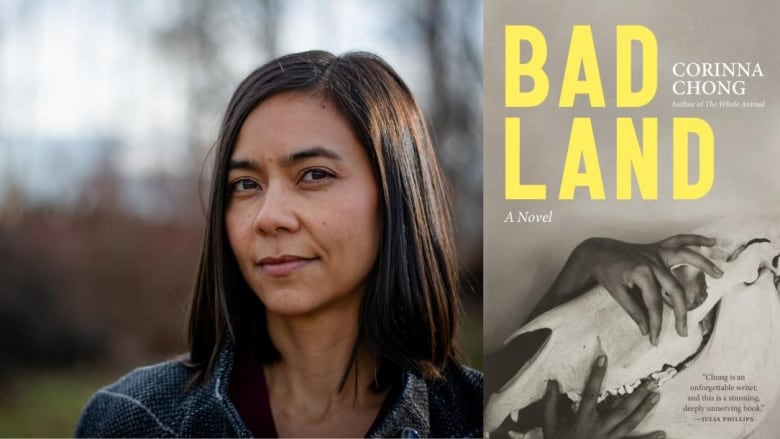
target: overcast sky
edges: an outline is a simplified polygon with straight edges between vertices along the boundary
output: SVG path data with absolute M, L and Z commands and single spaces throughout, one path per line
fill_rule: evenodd
M 182 65 L 160 47 L 156 34 L 168 25 L 176 13 L 175 3 L 152 0 L 129 1 L 77 0 L 0 0 L 0 199 L 11 177 L 35 197 L 50 199 L 61 197 L 91 168 L 106 149 L 111 149 L 122 175 L 134 176 L 157 172 L 176 173 L 187 156 L 188 105 L 186 81 L 182 80 Z M 329 2 L 299 0 L 285 2 L 277 39 L 280 53 L 321 48 L 338 53 L 358 49 L 374 51 L 385 57 L 423 98 L 426 90 L 419 90 L 416 79 L 425 73 L 414 60 L 415 52 L 403 44 L 405 29 L 392 27 L 386 1 L 344 0 Z M 235 83 L 225 84 L 225 100 L 241 78 L 263 61 L 237 40 L 229 68 Z M 222 108 L 218 108 L 210 119 L 212 126 L 201 127 L 215 136 Z M 474 19 L 481 25 L 481 16 Z

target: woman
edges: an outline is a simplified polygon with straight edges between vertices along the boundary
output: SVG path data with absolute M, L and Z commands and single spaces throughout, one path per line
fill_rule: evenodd
M 337 57 L 326 52 L 314 51 L 283 56 L 257 69 L 240 84 L 228 105 L 217 144 L 208 218 L 189 324 L 189 354 L 186 359 L 139 369 L 96 393 L 84 409 L 76 432 L 78 436 L 304 436 L 313 437 L 482 436 L 482 375 L 460 363 L 455 338 L 459 309 L 456 261 L 446 184 L 419 109 L 408 87 L 384 61 L 368 53 L 352 53 Z

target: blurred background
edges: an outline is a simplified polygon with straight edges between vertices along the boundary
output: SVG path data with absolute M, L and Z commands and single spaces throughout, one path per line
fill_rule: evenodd
M 349 50 L 370 50 L 383 56 L 411 86 L 428 117 L 442 163 L 448 173 L 455 202 L 458 245 L 462 257 L 466 316 L 461 338 L 472 366 L 482 368 L 482 99 L 482 3 L 478 0 L 343 0 L 339 1 L 219 0 L 0 0 L 0 436 L 70 436 L 87 397 L 134 367 L 171 358 L 184 350 L 185 316 L 196 269 L 204 219 L 203 201 L 209 176 L 203 165 L 217 132 L 223 109 L 238 82 L 261 63 L 283 53 L 318 48 L 340 53 Z

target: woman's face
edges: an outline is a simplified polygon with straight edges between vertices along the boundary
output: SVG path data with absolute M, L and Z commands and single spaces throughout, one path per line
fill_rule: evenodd
M 270 312 L 287 316 L 302 315 L 345 306 L 354 309 L 365 289 L 367 276 L 377 257 L 381 230 L 378 190 L 368 155 L 355 136 L 348 122 L 331 101 L 300 92 L 285 92 L 270 97 L 251 112 L 241 128 L 230 162 L 228 174 L 229 198 L 226 213 L 227 232 L 231 247 L 246 281 Z

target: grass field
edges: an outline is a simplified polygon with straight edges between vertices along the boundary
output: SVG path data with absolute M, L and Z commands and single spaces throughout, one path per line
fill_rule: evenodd
M 112 379 L 106 374 L 69 372 L 46 372 L 19 378 L 15 377 L 11 383 L 6 386 L 0 397 L 0 437 L 72 437 L 80 411 L 88 399 L 97 389 L 106 384 Z
M 464 316 L 460 330 L 459 338 L 459 342 L 466 358 L 466 363 L 472 368 L 483 371 L 483 326 L 482 311 L 481 307 L 472 309 L 468 309 Z
M 72 437 L 81 410 L 88 399 L 96 390 L 120 377 L 123 372 L 98 372 L 86 371 L 52 371 L 12 378 L 4 383 L 0 384 L 0 430 L 0 437 Z M 460 343 L 466 357 L 466 363 L 475 369 L 482 370 L 482 324 L 481 313 L 471 309 L 465 316 L 460 332 Z

